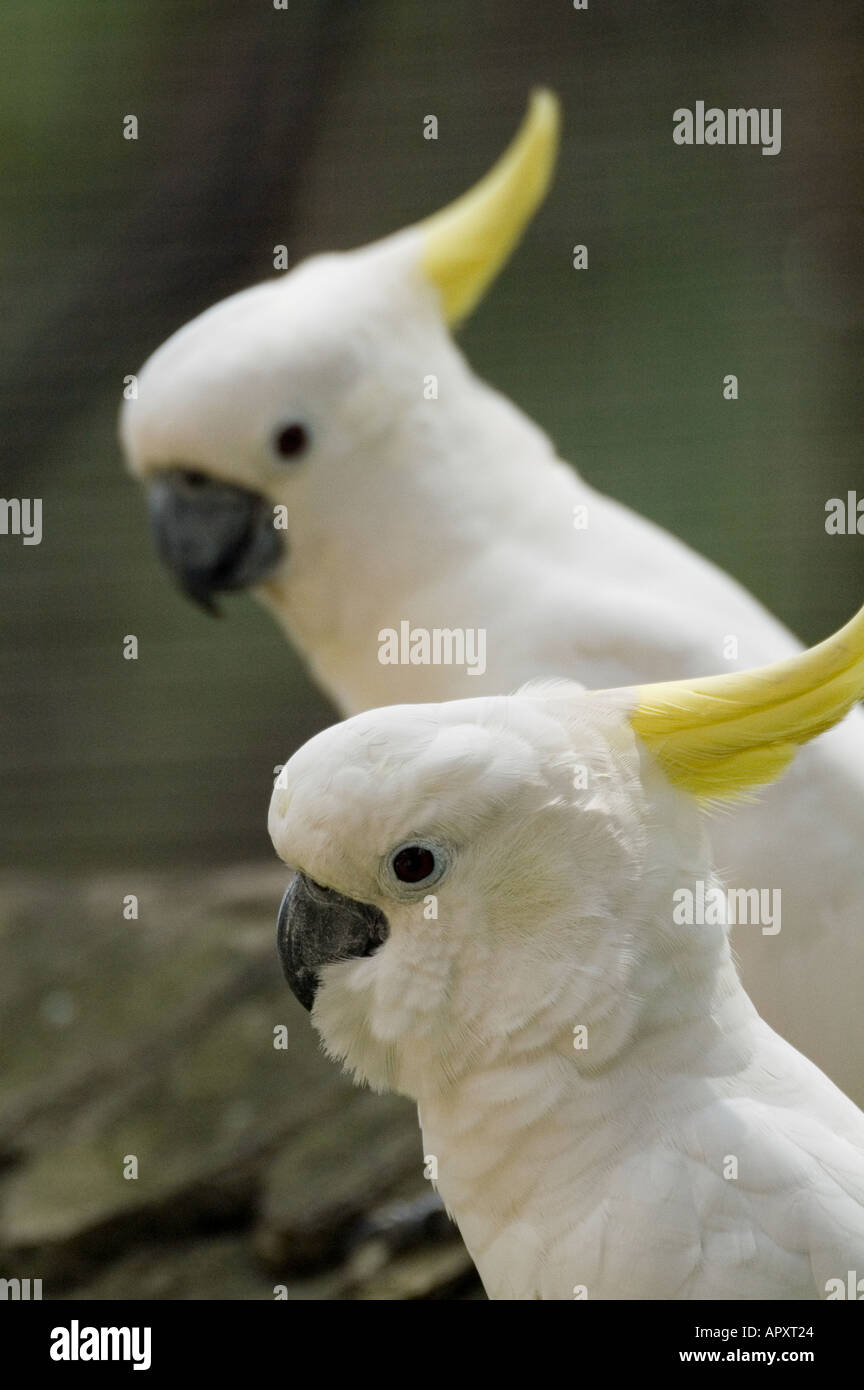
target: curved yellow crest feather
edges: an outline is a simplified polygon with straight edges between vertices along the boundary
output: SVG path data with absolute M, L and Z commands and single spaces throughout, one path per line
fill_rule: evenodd
M 702 799 L 732 800 L 750 788 L 770 783 L 790 764 L 798 747 L 836 724 L 864 694 L 864 607 L 840 631 L 813 648 L 774 665 L 706 678 L 639 686 L 629 718 L 633 729 L 655 754 L 670 780 Z
M 512 143 L 490 171 L 473 189 L 419 225 L 425 234 L 422 268 L 441 292 L 446 321 L 453 327 L 468 315 L 512 251 L 530 217 L 545 194 L 556 159 L 559 125 L 559 103 L 553 92 L 542 88 L 533 93 L 525 118 Z

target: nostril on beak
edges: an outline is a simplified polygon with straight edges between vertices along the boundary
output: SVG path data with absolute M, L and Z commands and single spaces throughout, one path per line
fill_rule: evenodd
M 191 470 L 183 470 L 181 475 L 184 482 L 189 486 L 195 488 L 199 488 L 205 486 L 209 481 L 207 475 L 201 471 Z

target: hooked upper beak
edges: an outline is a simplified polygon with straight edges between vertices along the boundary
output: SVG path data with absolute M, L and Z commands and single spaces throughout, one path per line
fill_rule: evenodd
M 281 903 L 277 923 L 277 947 L 287 982 L 298 1000 L 308 1011 L 312 1009 L 319 984 L 320 969 L 325 965 L 372 955 L 389 936 L 389 925 L 383 913 L 372 905 L 360 902 L 317 884 L 300 871 L 293 876 Z
M 249 490 L 212 480 L 202 473 L 179 468 L 162 471 L 150 485 L 148 496 L 151 527 L 160 556 L 185 594 L 212 614 L 219 612 L 212 598 L 217 592 L 247 588 L 266 578 L 283 556 L 283 542 L 274 526 L 273 508 L 265 498 Z

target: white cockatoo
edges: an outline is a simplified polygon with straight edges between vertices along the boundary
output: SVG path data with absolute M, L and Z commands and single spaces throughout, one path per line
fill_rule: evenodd
M 556 153 L 557 105 L 550 93 L 538 93 L 511 148 L 474 190 L 427 220 L 360 250 L 314 257 L 286 274 L 225 300 L 179 331 L 148 360 L 122 416 L 122 436 L 131 468 L 148 486 L 157 545 L 187 592 L 206 605 L 221 590 L 249 587 L 268 605 L 344 714 L 379 705 L 504 693 L 533 678 L 573 678 L 592 688 L 710 672 L 726 658 L 729 671 L 780 659 L 801 649 L 792 635 L 734 581 L 662 530 L 599 494 L 558 458 L 545 433 L 473 373 L 450 336 L 502 266 L 546 188 Z M 783 918 L 779 932 L 739 931 L 734 939 L 747 987 L 768 1020 L 864 1102 L 860 1001 L 864 970 L 864 715 L 859 711 L 801 758 L 779 793 L 717 828 L 718 859 L 735 885 L 783 890 Z
M 499 1299 L 807 1299 L 845 1296 L 850 1271 L 864 1271 L 864 1115 L 827 1077 L 762 1021 L 739 981 L 723 922 L 734 899 L 718 879 L 700 804 L 734 798 L 779 776 L 801 744 L 839 720 L 864 689 L 864 609 L 839 634 L 806 653 L 753 672 L 588 694 L 568 682 L 537 683 L 516 694 L 368 711 L 319 734 L 290 758 L 273 791 L 268 824 L 275 848 L 294 871 L 279 914 L 279 947 L 288 981 L 311 1015 L 329 1053 L 374 1087 L 402 1091 L 418 1102 L 425 1162 L 457 1223 L 490 1296 Z

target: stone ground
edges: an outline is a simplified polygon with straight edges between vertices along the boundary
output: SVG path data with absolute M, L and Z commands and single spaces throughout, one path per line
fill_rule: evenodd
M 7 875 L 0 883 L 0 1277 L 42 1278 L 45 1299 L 273 1299 L 277 1285 L 290 1300 L 484 1298 L 459 1236 L 430 1199 L 414 1107 L 402 1099 L 356 1090 L 323 1055 L 307 1017 L 286 988 L 275 950 L 275 915 L 285 883 L 284 869 L 270 865 L 174 876 L 43 879 Z M 139 920 L 123 919 L 123 898 L 134 891 L 139 899 Z M 409 1232 L 400 1218 L 407 1205 L 422 1217 Z M 276 1026 L 287 1027 L 288 1049 L 273 1047 Z M 123 1175 L 137 1157 L 138 1178 Z

